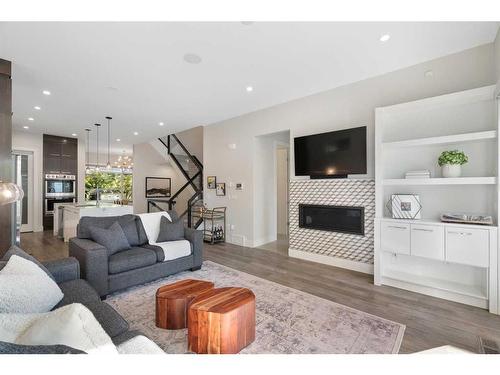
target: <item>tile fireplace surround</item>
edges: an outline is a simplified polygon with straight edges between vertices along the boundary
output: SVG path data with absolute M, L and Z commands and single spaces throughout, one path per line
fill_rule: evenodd
M 301 258 L 358 270 L 370 273 L 373 267 L 375 201 L 375 183 L 373 179 L 335 179 L 331 180 L 291 180 L 290 185 L 290 240 L 290 255 Z M 299 204 L 310 204 L 319 205 L 364 207 L 364 235 L 335 232 L 303 228 L 299 228 Z

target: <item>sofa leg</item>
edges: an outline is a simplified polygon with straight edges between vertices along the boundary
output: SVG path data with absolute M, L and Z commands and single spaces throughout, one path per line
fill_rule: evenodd
M 190 269 L 190 270 L 194 272 L 195 271 L 200 270 L 202 268 L 201 265 L 200 266 L 194 267 Z
M 103 295 L 105 296 L 100 296 L 101 301 L 103 301 L 107 299 L 107 295 Z

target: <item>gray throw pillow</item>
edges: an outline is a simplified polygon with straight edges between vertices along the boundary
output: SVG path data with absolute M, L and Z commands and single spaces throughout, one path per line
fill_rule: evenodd
M 16 245 L 13 245 L 4 255 L 2 259 L 2 261 L 8 261 L 12 255 L 16 255 L 20 257 L 30 261 L 34 263 L 46 273 L 52 280 L 56 281 L 55 278 L 45 266 L 35 258 L 27 253 Z
M 157 242 L 163 242 L 180 240 L 184 239 L 184 222 L 181 220 L 177 220 L 172 222 L 162 215 L 160 225 L 160 230 Z
M 124 232 L 122 228 L 118 222 L 116 222 L 107 229 L 96 227 L 90 227 L 90 232 L 93 240 L 106 248 L 109 256 L 121 251 L 125 250 L 130 249 L 130 245 Z

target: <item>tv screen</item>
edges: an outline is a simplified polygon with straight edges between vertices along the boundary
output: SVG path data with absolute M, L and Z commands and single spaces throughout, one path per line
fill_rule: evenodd
M 295 175 L 300 176 L 310 176 L 313 178 L 341 177 L 349 174 L 366 174 L 367 170 L 366 151 L 366 127 L 354 128 L 294 138 Z

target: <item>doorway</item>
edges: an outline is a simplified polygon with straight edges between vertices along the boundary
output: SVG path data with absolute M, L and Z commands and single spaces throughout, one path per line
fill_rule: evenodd
M 24 192 L 24 196 L 22 200 L 17 202 L 16 205 L 17 221 L 20 226 L 20 233 L 28 232 L 32 232 L 34 227 L 33 191 L 34 181 L 33 158 L 33 152 L 27 151 L 13 151 L 14 163 L 14 169 L 15 183 L 20 186 L 21 186 Z
M 289 163 L 290 131 L 280 132 L 262 135 L 255 138 L 254 157 L 254 233 L 253 246 L 262 249 L 277 252 L 284 255 L 288 255 L 288 200 L 289 178 Z

